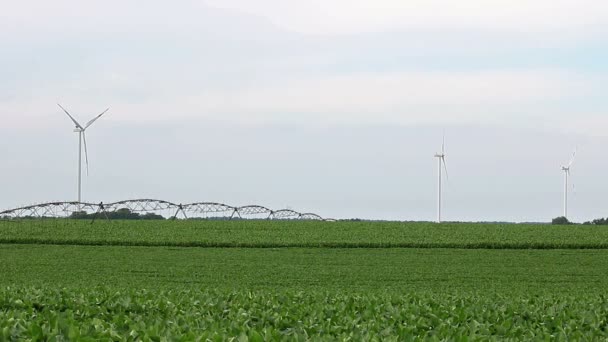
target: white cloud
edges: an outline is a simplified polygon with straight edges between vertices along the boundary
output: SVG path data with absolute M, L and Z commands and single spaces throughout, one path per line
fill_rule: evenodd
M 443 0 L 295 0 L 291 1 L 277 0 L 206 0 L 207 4 L 223 8 L 237 9 L 266 17 L 281 27 L 300 32 L 320 34 L 329 33 L 353 33 L 401 29 L 481 29 L 508 30 L 520 32 L 552 32 L 559 31 L 563 33 L 599 30 L 608 26 L 608 3 L 600 0 L 582 0 L 578 1 L 566 0 L 463 0 L 459 1 Z
M 538 107 L 562 101 L 575 100 L 596 92 L 597 81 L 575 74 L 556 71 L 511 71 L 467 72 L 417 72 L 382 74 L 356 74 L 344 76 L 302 78 L 272 85 L 258 84 L 254 86 L 222 92 L 212 91 L 183 97 L 175 101 L 183 110 L 184 115 L 228 118 L 228 120 L 262 122 L 269 120 L 293 122 L 386 123 L 408 124 L 427 123 L 502 122 L 513 118 L 552 117 L 563 114 L 545 110 L 538 113 Z
M 249 15 L 241 15 L 237 12 L 208 7 L 200 0 L 184 0 L 171 2 L 152 0 L 144 2 L 133 0 L 92 0 L 88 1 L 68 0 L 45 1 L 39 0 L 23 0 L 3 5 L 0 15 L 0 39 L 7 41 L 14 41 L 19 45 L 26 41 L 33 40 L 48 43 L 67 38 L 75 42 L 84 39 L 94 40 L 107 36 L 120 38 L 135 37 L 155 40 L 166 37 L 184 37 L 195 40 L 202 34 L 224 37 L 229 36 L 245 35 L 249 26 L 254 25 L 259 32 L 275 28 L 265 20 L 260 20 Z
M 234 0 L 212 1 L 183 1 L 173 5 L 154 0 L 143 7 L 137 2 L 94 1 L 84 4 L 69 0 L 59 0 L 50 5 L 46 2 L 28 0 L 9 5 L 0 15 L 0 28 L 12 28 L 21 34 L 30 29 L 60 32 L 81 49 L 40 49 L 30 63 L 19 64 L 13 80 L 8 76 L 3 79 L 4 98 L 0 98 L 0 113 L 19 113 L 15 123 L 55 114 L 55 102 L 60 101 L 80 112 L 91 113 L 110 104 L 117 120 L 157 120 L 191 118 L 258 123 L 263 122 L 415 123 L 512 122 L 522 124 L 580 116 L 580 132 L 594 125 L 586 113 L 601 113 L 605 106 L 597 100 L 606 76 L 591 76 L 567 70 L 505 67 L 500 59 L 500 44 L 508 45 L 509 56 L 525 59 L 525 53 L 545 54 L 550 59 L 555 51 L 517 50 L 518 40 L 492 42 L 493 35 L 487 40 L 467 42 L 443 38 L 453 29 L 477 28 L 476 33 L 492 29 L 524 32 L 566 30 L 552 36 L 562 40 L 564 33 L 584 28 L 578 33 L 590 31 L 605 16 L 608 5 L 598 1 L 480 1 L 466 0 L 458 2 L 431 1 L 279 1 L 265 0 L 250 2 Z M 359 32 L 388 29 L 430 29 L 433 34 L 405 35 L 403 47 L 394 45 L 400 38 L 392 35 L 376 45 L 373 35 L 363 42 L 358 36 L 325 38 L 283 34 L 279 31 L 265 32 L 264 21 L 229 11 L 210 9 L 206 5 L 232 8 L 266 17 L 286 28 L 311 33 Z M 129 29 L 142 33 L 145 41 L 112 36 L 101 43 L 111 47 L 105 56 L 105 46 L 97 48 L 96 42 L 78 45 L 91 32 L 118 32 Z M 227 41 L 220 36 L 226 28 L 248 33 L 241 41 Z M 175 39 L 157 34 L 164 31 L 198 37 L 207 34 L 208 40 Z M 449 65 L 448 71 L 423 65 L 428 56 L 440 65 Z M 595 101 L 582 110 L 572 109 L 590 95 Z M 268 44 L 250 43 L 256 37 L 277 38 L 282 37 Z M 419 55 L 400 66 L 399 56 Z M 31 57 L 16 54 L 12 60 L 27 60 Z M 6 72 L 15 68 L 4 63 Z M 485 57 L 491 66 L 483 66 Z M 56 54 L 49 62 L 48 53 Z
M 569 120 L 557 123 L 556 128 L 567 134 L 575 134 L 589 137 L 606 138 L 606 131 L 608 128 L 608 113 L 584 113 L 578 112 L 573 114 Z
M 398 30 L 418 30 L 435 31 L 459 29 L 506 31 L 529 34 L 547 33 L 544 37 L 548 39 L 563 39 L 569 36 L 578 37 L 605 33 L 608 28 L 608 2 L 597 0 L 494 0 L 490 1 L 482 0 L 280 0 L 182 0 L 169 3 L 158 0 L 150 0 L 143 5 L 140 1 L 94 0 L 84 2 L 73 0 L 42 1 L 38 0 L 24 0 L 4 5 L 0 14 L 0 35 L 8 39 L 16 35 L 37 37 L 58 34 L 70 35 L 106 33 L 188 34 L 197 29 L 215 27 L 218 32 L 228 32 L 243 25 L 224 25 L 223 21 L 228 12 L 218 13 L 218 9 L 226 9 L 242 23 L 248 20 L 244 13 L 253 14 L 263 19 L 256 22 L 261 25 L 266 19 L 284 29 L 303 33 L 324 34 L 343 34 Z
M 22 117 L 10 121 L 29 120 L 56 112 L 54 103 L 58 100 L 64 101 L 77 113 L 94 111 L 111 103 L 113 110 L 110 120 L 142 121 L 158 120 L 199 119 L 236 122 L 263 123 L 267 122 L 326 123 L 424 124 L 505 123 L 536 124 L 548 119 L 560 125 L 563 119 L 584 118 L 586 114 L 558 108 L 561 103 L 575 103 L 597 94 L 601 80 L 582 75 L 555 70 L 509 71 L 463 72 L 408 72 L 384 74 L 351 74 L 343 76 L 319 76 L 245 85 L 238 88 L 223 89 L 211 88 L 206 90 L 184 89 L 168 97 L 164 94 L 144 97 L 136 101 L 119 97 L 99 97 L 99 92 L 91 92 L 87 89 L 73 89 L 67 98 L 57 99 L 46 96 L 0 103 L 0 112 L 20 112 Z M 578 120 L 578 131 L 584 130 L 588 121 L 593 128 L 595 121 Z M 112 85 L 131 84 L 120 75 L 118 83 L 111 74 Z

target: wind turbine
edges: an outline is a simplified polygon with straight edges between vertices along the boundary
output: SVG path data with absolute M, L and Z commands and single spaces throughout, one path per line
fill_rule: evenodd
M 563 211 L 564 209 L 563 217 L 567 218 L 568 216 L 568 192 L 569 178 L 571 175 L 570 171 L 571 167 L 572 166 L 576 156 L 577 151 L 576 148 L 567 166 L 562 166 L 561 170 L 564 172 L 564 206 Z
M 441 150 L 441 153 L 436 153 L 434 157 L 438 159 L 438 196 L 437 219 L 437 223 L 442 223 L 442 166 L 445 171 L 446 180 L 449 180 L 448 172 L 445 159 L 446 156 L 445 151 L 445 134 L 443 138 Z
M 80 203 L 82 199 L 82 147 L 84 141 L 84 147 L 86 164 L 87 176 L 88 174 L 89 167 L 88 158 L 88 153 L 87 149 L 86 136 L 85 132 L 91 125 L 105 114 L 109 109 L 108 108 L 100 114 L 95 117 L 85 124 L 84 128 L 64 107 L 59 104 L 58 105 L 66 114 L 72 121 L 75 125 L 74 132 L 78 133 L 79 139 L 78 164 L 78 202 Z

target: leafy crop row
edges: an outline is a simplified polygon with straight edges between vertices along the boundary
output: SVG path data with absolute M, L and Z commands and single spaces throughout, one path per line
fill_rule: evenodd
M 114 340 L 118 341 L 159 340 L 261 341 L 266 340 L 357 340 L 395 341 L 410 340 L 608 340 L 608 299 L 604 294 L 608 284 L 608 230 L 592 226 L 561 227 L 534 225 L 450 224 L 406 223 L 265 221 L 102 221 L 94 223 L 67 220 L 0 222 L 0 341 L 27 340 Z M 191 246 L 232 248 L 186 248 Z M 422 248 L 383 248 L 379 247 L 426 247 Z
M 431 223 L 286 221 L 99 221 L 93 224 L 87 221 L 71 220 L 26 221 L 16 222 L 0 221 L 0 243 L 78 245 L 163 246 L 190 247 L 233 247 L 264 248 L 290 247 L 359 248 L 437 248 L 510 249 L 608 249 L 608 229 L 600 226 L 568 226 L 489 224 L 447 224 L 439 225 Z
M 5 289 L 0 290 L 0 340 L 43 339 L 95 340 L 104 339 L 120 341 L 137 340 L 202 340 L 223 341 L 233 337 L 243 341 L 327 339 L 352 340 L 396 341 L 418 339 L 497 339 L 540 340 L 594 340 L 607 338 L 608 300 L 603 296 L 558 297 L 549 295 L 529 298 L 497 295 L 484 297 L 465 295 L 456 296 L 425 293 L 399 295 L 389 294 L 352 294 L 315 291 L 306 293 L 290 291 L 273 293 L 254 291 L 175 290 L 171 291 L 122 290 L 103 288 L 81 290 L 56 290 L 47 288 Z
M 268 289 L 273 290 L 342 290 L 372 292 L 383 291 L 404 292 L 431 290 L 438 292 L 461 291 L 516 293 L 602 293 L 608 286 L 608 250 L 501 250 L 415 249 L 351 249 L 290 248 L 272 249 L 226 249 L 204 248 L 83 246 L 15 245 L 0 245 L 0 286 L 45 286 L 66 287 L 113 286 L 155 289 L 178 288 L 208 288 L 230 290 Z

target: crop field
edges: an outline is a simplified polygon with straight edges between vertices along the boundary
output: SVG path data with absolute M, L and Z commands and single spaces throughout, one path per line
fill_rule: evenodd
M 0 221 L 0 243 L 42 244 L 147 246 L 204 247 L 246 247 L 257 248 L 280 247 L 337 247 L 350 248 L 355 247 L 388 248 L 396 247 L 409 248 L 478 248 L 539 249 L 573 248 L 580 249 L 608 248 L 608 230 L 599 226 L 564 226 L 511 224 L 407 223 L 385 222 L 340 222 L 255 220 L 213 221 L 98 221 L 93 224 L 85 220 L 63 220 L 25 221 L 16 222 Z
M 559 227 L 544 225 L 516 225 L 273 221 L 184 221 L 120 222 L 50 221 L 0 222 L 0 341 L 23 340 L 204 340 L 220 341 L 232 339 L 243 341 L 282 340 L 475 340 L 479 339 L 606 340 L 608 334 L 608 233 L 600 227 Z
M 152 291 L 131 289 L 122 291 L 103 289 L 69 290 L 61 289 L 36 289 L 0 290 L 0 338 L 10 340 L 26 336 L 39 340 L 62 335 L 71 340 L 83 339 L 128 340 L 204 340 L 221 341 L 233 338 L 246 341 L 320 339 L 396 341 L 420 339 L 436 340 L 445 339 L 463 340 L 470 339 L 499 339 L 558 340 L 573 339 L 578 340 L 607 339 L 606 320 L 608 305 L 606 298 L 599 296 L 546 296 L 542 297 L 514 296 L 505 297 L 498 295 L 480 297 L 468 294 L 448 295 L 427 292 L 402 294 L 376 293 L 355 294 L 327 293 L 321 291 L 305 292 L 286 291 L 268 292 L 201 290 Z

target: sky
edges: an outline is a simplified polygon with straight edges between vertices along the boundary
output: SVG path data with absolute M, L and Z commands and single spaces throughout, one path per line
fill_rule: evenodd
M 578 222 L 608 216 L 605 147 L 608 143 L 608 108 L 604 86 L 608 80 L 608 2 L 596 0 L 479 1 L 399 0 L 268 0 L 146 1 L 88 1 L 58 0 L 53 2 L 27 0 L 6 4 L 0 14 L 0 151 L 0 208 L 76 198 L 77 137 L 71 122 L 55 104 L 60 103 L 84 123 L 108 107 L 112 109 L 87 132 L 91 173 L 83 179 L 83 199 L 92 202 L 154 197 L 175 202 L 218 201 L 233 205 L 259 204 L 274 208 L 288 207 L 329 217 L 404 220 L 434 220 L 436 211 L 437 153 L 445 133 L 449 175 L 444 194 L 444 219 L 479 221 L 547 221 L 562 214 L 563 174 L 560 169 L 578 148 L 570 191 L 570 218 Z

